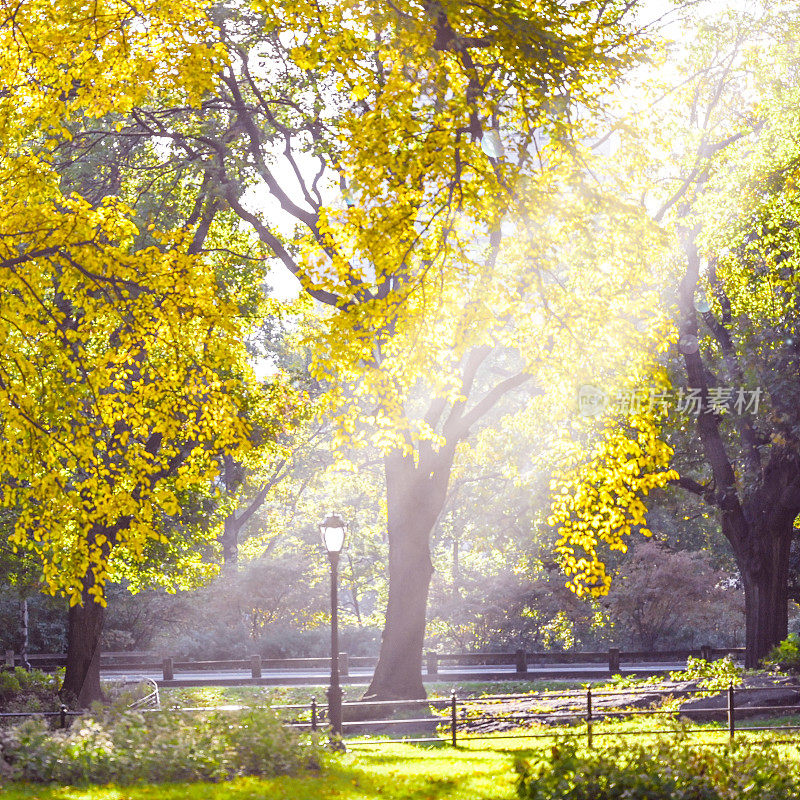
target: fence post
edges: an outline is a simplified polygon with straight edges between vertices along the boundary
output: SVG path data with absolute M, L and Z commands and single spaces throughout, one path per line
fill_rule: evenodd
M 712 646 L 705 644 L 707 645 L 702 645 L 700 649 L 701 653 L 701 659 L 707 661 L 712 661 Z
M 591 687 L 587 688 L 586 703 L 587 740 L 587 745 L 589 749 L 593 748 L 593 722 L 592 699 Z
M 426 670 L 428 675 L 438 675 L 438 653 L 429 650 L 426 654 Z
M 527 652 L 523 649 L 518 649 L 515 654 L 516 672 L 520 674 L 527 673 Z
M 260 679 L 262 676 L 262 663 L 260 654 L 255 654 L 251 656 L 251 677 L 254 679 Z
M 730 682 L 728 690 L 728 726 L 730 739 L 733 740 L 735 733 L 735 699 L 733 682 Z
M 620 673 L 620 652 L 618 648 L 613 647 L 609 648 L 608 655 L 609 671 L 612 675 Z
M 163 661 L 162 669 L 163 673 L 163 681 L 170 681 L 174 680 L 174 661 L 172 657 L 166 657 Z
M 13 668 L 15 664 L 15 651 L 10 649 L 5 651 L 5 665 Z
M 451 739 L 453 748 L 457 747 L 457 698 L 455 690 L 452 690 L 451 695 Z
M 66 729 L 67 707 L 63 704 L 61 704 L 60 709 L 60 725 L 61 729 Z
M 317 722 L 317 709 L 316 698 L 314 695 L 311 699 L 311 728 L 312 732 L 317 730 L 318 723 Z
M 349 658 L 348 653 L 344 652 L 340 652 L 338 661 L 339 665 L 339 675 L 345 677 L 349 676 Z

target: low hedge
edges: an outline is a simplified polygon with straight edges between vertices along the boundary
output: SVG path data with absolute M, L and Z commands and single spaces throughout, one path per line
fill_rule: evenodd
M 186 712 L 138 712 L 102 709 L 76 719 L 68 730 L 51 730 L 42 720 L 34 719 L 0 731 L 0 775 L 4 780 L 68 784 L 197 781 L 220 781 L 243 775 L 270 776 L 295 773 L 319 767 L 321 750 L 316 738 L 304 737 L 282 724 L 270 710 L 253 708 L 242 711 Z
M 671 800 L 796 800 L 800 795 L 800 769 L 796 752 L 791 758 L 780 760 L 774 745 L 736 744 L 706 747 L 679 742 L 663 742 L 647 746 L 628 743 L 601 750 L 578 749 L 575 743 L 567 741 L 556 744 L 550 753 L 531 761 L 520 760 L 516 765 L 518 774 L 517 793 L 524 800 Z

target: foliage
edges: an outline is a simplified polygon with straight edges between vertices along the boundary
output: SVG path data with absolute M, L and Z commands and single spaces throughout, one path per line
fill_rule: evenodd
M 792 632 L 787 638 L 775 645 L 763 661 L 764 665 L 794 672 L 800 671 L 800 635 Z
M 685 670 L 670 671 L 669 680 L 679 682 L 697 682 L 699 688 L 704 689 L 711 693 L 719 692 L 727 689 L 731 684 L 735 686 L 742 685 L 744 677 L 744 672 L 730 657 L 709 661 L 689 656 Z M 613 676 L 605 686 L 618 689 L 635 688 L 663 683 L 664 678 L 657 675 L 642 677 L 631 675 L 618 675 Z
M 493 746 L 484 742 L 457 750 L 384 743 L 352 749 L 349 753 L 330 758 L 323 771 L 273 778 L 241 778 L 218 784 L 133 785 L 121 790 L 116 786 L 89 786 L 80 789 L 15 783 L 3 785 L 4 800 L 64 800 L 68 797 L 83 800 L 115 800 L 122 794 L 130 800 L 215 800 L 244 800 L 255 797 L 268 799 L 287 798 L 294 800 L 426 800 L 444 796 L 451 800 L 509 800 L 516 796 L 513 763 L 507 739 Z M 796 753 L 776 747 L 764 753 L 785 770 L 795 771 Z M 765 787 L 764 800 L 788 800 L 786 795 L 769 794 Z M 523 745 L 537 747 L 531 739 Z M 679 800 L 703 800 L 684 796 Z
M 223 61 L 221 45 L 207 42 L 212 28 L 203 3 L 185 2 L 175 9 L 110 1 L 86 15 L 80 6 L 60 5 L 56 25 L 49 4 L 30 0 L 5 14 L 0 32 L 4 75 L 16 75 L 4 89 L 0 110 L 0 197 L 4 210 L 0 236 L 0 277 L 4 299 L 0 333 L 0 455 L 3 485 L 0 504 L 14 515 L 11 543 L 38 556 L 47 590 L 65 594 L 73 605 L 92 598 L 102 603 L 108 574 L 120 575 L 156 554 L 158 562 L 187 570 L 200 563 L 198 541 L 169 535 L 190 526 L 189 514 L 218 472 L 218 453 L 249 449 L 248 425 L 242 414 L 257 404 L 249 392 L 242 341 L 249 313 L 220 277 L 228 261 L 197 255 L 207 232 L 196 220 L 159 225 L 135 214 L 122 198 L 124 179 L 110 180 L 106 164 L 94 177 L 107 183 L 100 192 L 63 154 L 76 134 L 101 119 L 108 135 L 123 115 L 155 93 L 194 108 Z
M 126 634 L 140 646 L 189 658 L 233 658 L 258 653 L 266 657 L 316 656 L 326 652 L 329 645 L 329 629 L 324 623 L 329 612 L 329 577 L 320 571 L 315 559 L 282 549 L 267 556 L 239 563 L 238 569 L 227 567 L 204 587 L 168 595 L 161 592 L 150 592 L 132 597 L 115 594 L 110 602 L 108 625 L 114 629 L 120 639 Z M 354 627 L 348 614 L 341 631 L 342 647 L 356 656 L 365 645 L 371 653 L 376 631 Z
M 4 773 L 13 779 L 34 782 L 75 784 L 116 782 L 120 783 L 219 780 L 245 775 L 281 775 L 320 767 L 320 755 L 316 742 L 303 741 L 268 710 L 252 708 L 241 712 L 215 712 L 191 714 L 168 712 L 143 713 L 100 709 L 76 719 L 68 731 L 50 730 L 41 720 L 31 720 L 0 732 L 0 751 Z
M 780 770 L 775 770 L 775 752 L 770 746 L 737 744 L 710 748 L 693 747 L 682 740 L 646 745 L 616 745 L 604 750 L 581 750 L 571 741 L 559 741 L 549 753 L 534 760 L 518 762 L 518 797 L 527 800 L 622 800 L 738 800 L 787 800 L 800 792 L 800 773 L 796 761 L 783 762 Z
M 644 497 L 654 489 L 661 488 L 679 476 L 669 466 L 672 451 L 661 439 L 658 425 L 645 415 L 629 419 L 629 427 L 618 427 L 609 421 L 587 458 L 580 447 L 572 447 L 572 464 L 557 473 L 552 480 L 552 509 L 548 523 L 558 529 L 560 537 L 556 545 L 556 552 L 569 579 L 567 586 L 580 595 L 587 593 L 595 597 L 607 594 L 611 584 L 604 560 L 600 557 L 599 542 L 614 550 L 626 551 L 626 538 L 635 530 L 647 536 L 652 535 L 646 527 Z
M 120 139 L 156 134 L 170 141 L 170 168 L 200 170 L 215 194 L 259 239 L 266 257 L 296 278 L 306 301 L 317 300 L 315 323 L 306 330 L 311 376 L 324 386 L 338 447 L 374 445 L 394 463 L 387 473 L 387 493 L 399 499 L 384 506 L 392 543 L 405 540 L 404 525 L 419 527 L 401 567 L 424 584 L 429 580 L 428 536 L 440 510 L 458 444 L 468 438 L 499 398 L 529 382 L 532 373 L 563 375 L 563 363 L 590 363 L 603 348 L 609 329 L 600 323 L 633 304 L 626 287 L 590 274 L 564 281 L 562 264 L 589 266 L 592 252 L 617 263 L 626 278 L 639 270 L 642 242 L 595 235 L 610 218 L 639 229 L 642 215 L 624 204 L 605 204 L 592 179 L 584 181 L 585 138 L 603 124 L 583 117 L 598 111 L 617 77 L 641 56 L 644 37 L 628 4 L 591 1 L 568 7 L 506 2 L 467 11 L 456 2 L 438 2 L 255 3 L 252 8 L 220 8 L 216 16 L 222 40 L 234 55 L 200 115 L 154 102 L 122 127 Z M 406 670 L 415 670 L 426 610 L 390 602 L 384 640 L 384 652 L 408 653 Z M 247 195 L 256 185 L 289 219 L 253 207 Z M 390 610 L 403 605 L 416 619 L 398 626 Z M 402 592 L 409 579 L 394 577 L 389 591 Z M 354 587 L 354 615 L 363 618 Z M 396 665 L 379 673 L 400 677 Z
M 553 523 L 562 530 L 561 554 L 574 589 L 602 594 L 609 588 L 602 547 L 625 549 L 624 535 L 640 527 L 646 533 L 647 492 L 670 481 L 699 497 L 719 520 L 747 585 L 757 587 L 747 597 L 765 596 L 747 614 L 747 662 L 749 667 L 788 631 L 783 578 L 792 522 L 800 510 L 800 445 L 796 383 L 789 378 L 798 367 L 798 289 L 797 102 L 797 7 L 789 3 L 757 3 L 697 19 L 690 17 L 666 55 L 675 70 L 650 72 L 639 85 L 630 87 L 650 113 L 630 113 L 627 97 L 618 108 L 623 140 L 614 178 L 626 198 L 634 197 L 661 228 L 669 248 L 653 256 L 670 349 L 655 356 L 630 387 L 639 390 L 618 414 L 600 416 L 596 422 L 577 421 L 589 453 L 574 460 L 555 484 Z M 604 449 L 620 447 L 619 456 L 603 459 Z M 653 436 L 642 448 L 643 428 Z M 671 80 L 674 73 L 687 76 L 680 84 Z M 608 379 L 598 368 L 596 381 Z
M 677 681 L 696 681 L 701 689 L 720 690 L 726 689 L 730 685 L 741 685 L 743 681 L 743 670 L 737 666 L 731 658 L 727 656 L 713 661 L 708 661 L 690 656 L 687 660 L 687 664 L 684 670 L 670 672 L 670 679 Z
M 64 622 L 66 602 L 61 598 L 55 598 L 39 593 L 25 593 L 29 614 L 29 640 L 27 649 L 29 653 L 58 653 L 65 651 L 65 637 Z M 21 649 L 20 633 L 20 592 L 18 587 L 0 585 L 0 652 L 12 649 L 19 653 Z
M 26 670 L 20 666 L 15 668 L 0 670 L 0 711 L 6 712 L 29 711 L 33 712 L 42 711 L 56 711 L 60 706 L 58 691 L 60 682 L 57 675 L 45 673 L 39 670 Z
M 563 577 L 556 571 L 541 570 L 533 574 L 507 568 L 495 569 L 485 566 L 482 571 L 463 571 L 458 582 L 458 592 L 434 590 L 431 602 L 431 616 L 427 640 L 430 647 L 446 650 L 513 650 L 519 647 L 530 651 L 579 649 L 594 644 L 607 632 L 604 615 L 586 599 L 577 598 L 564 587 Z

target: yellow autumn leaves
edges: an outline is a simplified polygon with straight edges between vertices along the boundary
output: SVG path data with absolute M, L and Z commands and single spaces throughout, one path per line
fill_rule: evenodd
M 679 476 L 670 466 L 672 450 L 660 437 L 660 427 L 652 416 L 641 415 L 630 418 L 626 427 L 609 420 L 588 456 L 578 448 L 573 449 L 571 465 L 555 474 L 551 482 L 552 504 L 548 524 L 557 528 L 559 536 L 555 549 L 568 579 L 567 587 L 579 595 L 603 596 L 612 583 L 598 548 L 602 542 L 612 550 L 626 551 L 626 538 L 636 529 L 647 537 L 651 533 L 645 526 L 646 509 L 643 500 L 653 489 L 664 487 Z
M 42 2 L 0 3 L 0 290 L 0 503 L 16 515 L 10 543 L 38 554 L 46 587 L 78 603 L 88 594 L 102 601 L 104 584 L 114 563 L 142 561 L 153 544 L 166 542 L 164 519 L 181 514 L 182 504 L 208 491 L 218 471 L 219 454 L 248 448 L 248 427 L 242 416 L 247 371 L 242 345 L 244 332 L 235 305 L 220 300 L 215 270 L 203 259 L 188 253 L 192 230 L 151 231 L 149 244 L 143 245 L 129 209 L 112 196 L 95 205 L 74 192 L 62 193 L 62 178 L 53 165 L 53 149 L 85 121 L 125 113 L 152 93 L 168 94 L 182 103 L 197 104 L 221 63 L 222 51 L 212 40 L 204 3 Z

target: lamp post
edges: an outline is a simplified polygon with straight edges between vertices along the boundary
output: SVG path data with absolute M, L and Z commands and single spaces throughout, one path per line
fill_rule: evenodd
M 326 550 L 331 567 L 331 667 L 330 684 L 327 695 L 332 738 L 342 736 L 342 692 L 339 681 L 338 606 L 338 564 L 340 554 L 343 548 L 347 529 L 344 520 L 337 514 L 330 513 L 319 525 L 321 537 Z

